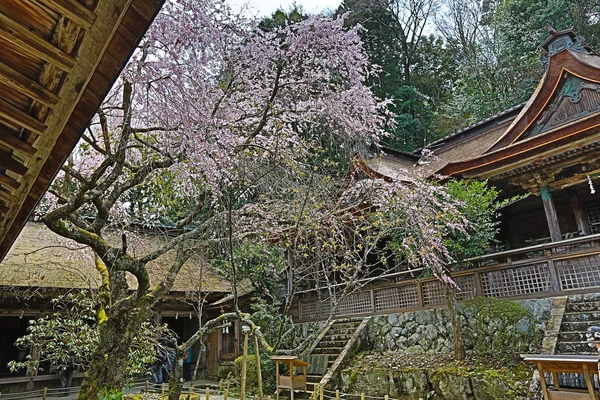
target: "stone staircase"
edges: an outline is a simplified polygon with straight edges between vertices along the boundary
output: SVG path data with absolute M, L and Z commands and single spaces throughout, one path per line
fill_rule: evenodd
M 585 333 L 588 327 L 593 326 L 600 326 L 600 294 L 570 295 L 567 301 L 560 328 L 554 353 L 559 354 L 597 355 L 598 351 L 588 346 Z
M 348 318 L 346 319 L 337 319 L 330 325 L 325 335 L 320 338 L 310 353 L 305 359 L 311 365 L 308 369 L 307 384 L 307 392 L 313 392 L 315 385 L 319 384 L 322 379 L 340 356 L 354 334 L 362 322 L 363 318 L 353 319 Z

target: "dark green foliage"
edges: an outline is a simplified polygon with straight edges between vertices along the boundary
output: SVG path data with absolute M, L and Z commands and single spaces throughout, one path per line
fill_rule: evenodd
M 275 362 L 271 360 L 270 355 L 266 354 L 263 349 L 260 349 L 260 357 L 261 371 L 263 383 L 263 394 L 268 395 L 274 393 L 276 388 L 275 375 Z M 258 385 L 258 374 L 256 366 L 256 355 L 249 353 L 247 357 L 247 364 L 246 387 L 249 393 L 256 394 L 259 392 Z M 235 360 L 235 375 L 238 382 L 241 382 L 241 373 L 244 356 L 242 355 Z
M 498 231 L 500 209 L 513 199 L 498 201 L 499 192 L 496 188 L 488 186 L 487 182 L 475 181 L 468 182 L 452 180 L 445 185 L 446 191 L 453 197 L 461 201 L 460 212 L 471 222 L 471 228 L 466 232 L 454 232 L 447 241 L 447 245 L 454 259 L 461 260 L 482 255 L 489 251 L 496 242 L 495 238 Z
M 304 11 L 300 5 L 294 3 L 288 11 L 286 11 L 280 8 L 277 10 L 269 17 L 264 18 L 260 23 L 259 26 L 262 30 L 269 31 L 278 28 L 283 27 L 299 22 L 308 18 L 307 14 Z
M 408 35 L 407 18 L 403 19 L 398 16 L 416 15 L 409 2 L 370 0 L 344 0 L 337 13 L 349 12 L 348 25 L 361 24 L 365 29 L 361 34 L 371 62 L 379 68 L 368 82 L 377 96 L 394 100 L 389 109 L 397 114 L 395 127 L 389 129 L 390 136 L 384 144 L 403 150 L 412 151 L 448 134 L 528 100 L 544 72 L 544 66 L 540 60 L 541 52 L 538 47 L 548 35 L 547 26 L 551 25 L 558 30 L 573 28 L 593 48 L 600 49 L 600 4 L 583 0 L 443 0 L 435 19 L 436 30 L 430 35 Z M 421 2 L 422 6 L 427 7 L 428 2 Z

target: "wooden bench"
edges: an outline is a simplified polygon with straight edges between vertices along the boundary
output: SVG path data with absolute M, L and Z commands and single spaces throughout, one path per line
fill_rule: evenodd
M 522 354 L 521 357 L 526 361 L 535 364 L 539 370 L 542 389 L 545 400 L 600 400 L 600 394 L 594 390 L 593 381 L 590 374 L 598 374 L 598 363 L 600 356 L 584 355 L 536 355 Z M 567 373 L 579 373 L 584 375 L 586 383 L 587 390 L 568 389 L 560 387 L 558 376 L 558 372 Z M 545 372 L 551 372 L 554 383 L 554 388 L 549 388 L 545 380 Z

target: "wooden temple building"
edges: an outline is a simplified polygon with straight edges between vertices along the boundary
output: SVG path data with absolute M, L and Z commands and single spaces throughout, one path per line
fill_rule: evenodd
M 552 30 L 551 35 L 541 46 L 546 70 L 536 89 L 528 101 L 440 140 L 414 153 L 386 150 L 384 155 L 375 153 L 359 155 L 354 167 L 369 177 L 406 182 L 419 178 L 440 179 L 486 180 L 501 191 L 501 196 L 530 195 L 502 209 L 498 247 L 486 255 L 470 261 L 472 268 L 452 273 L 461 290 L 457 295 L 459 301 L 469 299 L 476 295 L 502 297 L 516 299 L 600 291 L 600 191 L 600 150 L 600 56 L 570 30 L 558 32 Z M 366 315 L 445 306 L 444 286 L 432 278 L 412 280 L 410 274 L 395 273 L 393 277 L 385 279 L 347 297 L 338 306 L 338 315 Z M 299 300 L 293 315 L 299 322 L 326 318 L 329 312 L 329 303 L 319 301 L 314 292 Z
M 13 346 L 14 339 L 24 334 L 28 320 L 53 311 L 47 297 L 67 290 L 97 287 L 99 275 L 63 243 L 40 223 L 28 222 L 35 207 L 79 139 L 84 130 L 162 6 L 165 0 L 30 0 L 26 1 L 0 1 L 0 339 L 0 386 L 5 376 L 15 376 L 7 372 L 7 362 L 25 355 Z M 182 278 L 157 313 L 157 317 L 174 329 L 183 339 L 196 330 L 198 320 L 191 306 L 182 300 L 195 289 L 189 286 L 195 279 Z M 205 349 L 205 364 L 214 376 L 222 361 L 229 362 L 238 355 L 238 330 L 235 325 L 225 330 L 212 334 L 204 344 L 194 350 L 194 359 Z M 231 286 L 211 275 L 204 287 L 211 302 L 230 294 Z M 159 264 L 153 273 L 160 274 L 161 269 Z M 12 297 L 20 289 L 19 297 Z

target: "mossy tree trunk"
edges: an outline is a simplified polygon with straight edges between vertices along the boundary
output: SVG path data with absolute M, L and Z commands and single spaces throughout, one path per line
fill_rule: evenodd
M 100 341 L 92 356 L 89 370 L 86 372 L 79 397 L 79 400 L 98 399 L 98 393 L 103 389 L 121 391 L 127 375 L 128 358 L 132 342 L 135 336 L 139 331 L 142 324 L 150 314 L 144 310 L 137 312 L 130 310 L 120 310 L 117 314 L 113 314 L 99 327 Z
M 173 362 L 172 369 L 169 375 L 169 389 L 168 400 L 179 400 L 183 387 L 183 357 L 185 353 L 186 349 L 182 346 L 177 346 L 175 349 L 175 358 Z
M 453 339 L 455 359 L 458 360 L 464 360 L 466 356 L 466 353 L 462 336 L 462 331 L 456 305 L 455 288 L 448 286 L 446 288 L 446 297 L 448 309 L 450 314 L 453 331 Z

